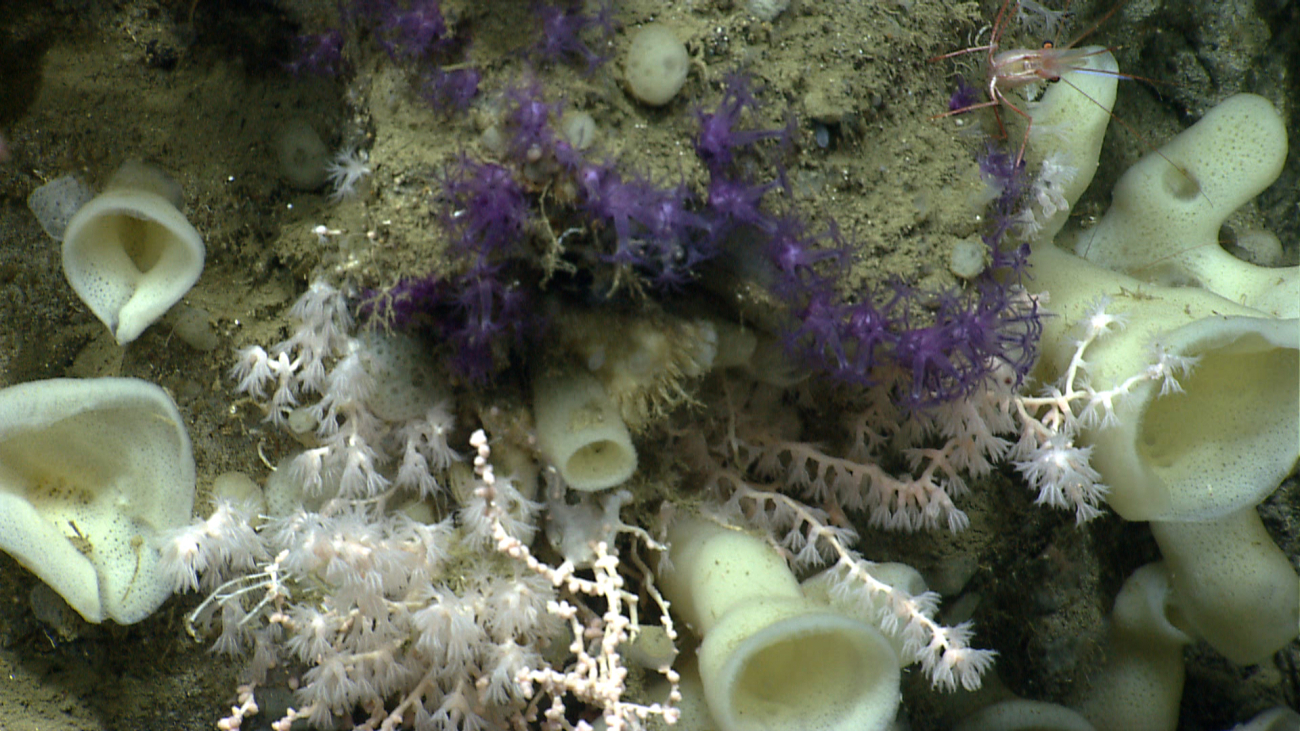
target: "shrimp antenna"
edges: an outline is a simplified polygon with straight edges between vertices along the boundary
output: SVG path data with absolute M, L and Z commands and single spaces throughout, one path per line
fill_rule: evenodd
M 1058 80 L 1067 84 L 1077 92 L 1107 112 L 1111 119 L 1122 126 L 1149 150 L 1160 157 L 1183 176 L 1186 181 L 1195 188 L 1199 196 L 1213 206 L 1213 202 L 1198 181 L 1183 167 L 1177 164 L 1146 139 L 1138 130 L 1088 94 L 1082 89 L 1067 78 L 1063 76 Z M 1117 73 L 1109 73 L 1101 72 L 1100 75 L 1113 75 L 1122 78 L 1140 79 L 1142 77 L 1135 77 Z M 1078 68 L 1073 71 L 1083 71 Z
M 1068 43 L 1064 44 L 1063 48 L 1071 48 L 1096 31 L 1101 25 L 1107 21 L 1121 8 L 1127 4 L 1128 0 L 1122 0 L 1113 5 L 1109 10 L 1091 23 L 1083 30 L 1074 36 Z

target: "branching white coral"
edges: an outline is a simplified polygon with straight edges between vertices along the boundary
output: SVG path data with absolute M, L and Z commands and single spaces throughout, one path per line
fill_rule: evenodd
M 1082 523 L 1099 516 L 1108 487 L 1099 482 L 1100 476 L 1089 464 L 1091 449 L 1076 445 L 1079 429 L 1111 427 L 1117 423 L 1115 402 L 1128 394 L 1142 381 L 1160 381 L 1162 394 L 1179 390 L 1176 378 L 1187 376 L 1196 359 L 1173 355 L 1158 343 L 1152 345 L 1152 364 L 1107 389 L 1097 389 L 1088 383 L 1086 353 L 1096 341 L 1124 327 L 1126 319 L 1123 313 L 1109 312 L 1110 298 L 1099 298 L 1075 326 L 1080 332 L 1073 355 L 1058 383 L 1045 389 L 1040 396 L 1014 395 L 1007 403 L 1019 423 L 1019 440 L 1010 453 L 1013 464 L 1039 494 L 1036 503 L 1075 510 L 1077 522 Z
M 774 545 L 787 552 L 795 569 L 834 562 L 822 575 L 830 579 L 829 594 L 849 613 L 863 613 L 885 633 L 903 640 L 901 661 L 919 663 L 934 687 L 950 692 L 960 685 L 970 691 L 980 687 L 983 673 L 990 667 L 997 652 L 968 646 L 973 633 L 970 623 L 949 627 L 936 622 L 939 596 L 931 591 L 914 595 L 875 576 L 873 565 L 848 547 L 858 539 L 854 531 L 832 525 L 828 513 L 805 505 L 780 492 L 759 489 L 740 480 L 730 484 L 731 495 L 720 511 L 725 519 L 759 528 L 773 537 Z

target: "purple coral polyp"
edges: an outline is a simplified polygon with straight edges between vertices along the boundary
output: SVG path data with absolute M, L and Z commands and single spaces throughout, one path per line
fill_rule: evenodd
M 508 132 L 507 150 L 511 157 L 521 163 L 535 163 L 548 153 L 554 151 L 559 137 L 552 127 L 552 122 L 559 119 L 561 104 L 546 102 L 536 81 L 508 88 L 504 96 L 508 105 L 503 117 L 504 126 Z
M 716 253 L 704 234 L 710 229 L 709 222 L 694 210 L 698 207 L 685 184 L 665 189 L 639 177 L 626 180 L 610 165 L 588 165 L 578 172 L 581 208 L 614 232 L 614 250 L 602 256 L 607 263 L 639 269 L 660 285 L 675 285 L 690 279 L 696 265 L 713 257 Z
M 696 112 L 700 128 L 696 137 L 695 148 L 697 155 L 713 175 L 720 174 L 730 167 L 738 150 L 749 147 L 763 140 L 784 137 L 791 131 L 789 127 L 778 129 L 740 129 L 741 119 L 746 110 L 755 110 L 759 104 L 753 94 L 749 78 L 742 74 L 730 74 L 727 79 L 723 98 L 714 112 Z
M 337 76 L 345 70 L 345 63 L 342 54 L 345 37 L 341 31 L 334 29 L 320 33 L 300 35 L 296 40 L 296 54 L 294 59 L 285 65 L 286 69 L 295 75 L 308 74 L 319 76 Z
M 465 111 L 477 95 L 481 78 L 479 72 L 472 68 L 464 68 L 449 70 L 435 68 L 425 73 L 421 87 L 421 94 L 433 108 L 448 112 Z
M 531 206 L 522 186 L 508 168 L 497 164 L 481 162 L 462 156 L 452 167 L 444 181 L 443 195 L 447 203 L 443 216 L 445 226 L 452 235 L 451 244 L 454 253 L 479 260 L 487 260 L 506 253 L 511 248 L 519 244 L 531 215 Z
M 411 0 L 405 6 L 395 2 L 382 3 L 383 8 L 378 14 L 381 20 L 375 32 L 380 44 L 392 57 L 409 59 L 424 58 L 449 49 L 451 44 L 449 32 L 437 0 Z
M 950 112 L 954 112 L 969 109 L 982 101 L 981 98 L 981 89 L 965 82 L 964 78 L 957 77 L 957 87 L 951 95 L 948 106 Z
M 541 3 L 535 6 L 534 12 L 539 40 L 532 48 L 533 55 L 544 65 L 572 61 L 584 63 L 587 73 L 593 73 L 608 57 L 594 48 L 583 36 L 595 36 L 597 45 L 607 45 L 614 32 L 611 3 L 607 1 L 601 3 L 595 15 L 589 15 L 584 12 L 584 3 L 580 0 L 574 0 L 557 4 Z

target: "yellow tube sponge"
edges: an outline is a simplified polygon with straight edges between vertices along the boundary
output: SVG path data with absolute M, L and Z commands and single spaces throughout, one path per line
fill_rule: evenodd
M 744 532 L 696 517 L 680 517 L 669 527 L 669 567 L 661 571 L 658 579 L 673 610 L 702 640 L 698 655 L 699 670 L 710 714 L 719 731 L 761 731 L 798 728 L 808 731 L 883 731 L 891 726 L 900 701 L 900 669 L 897 654 L 876 627 L 806 599 L 784 558 L 769 544 Z
M 1256 266 L 1235 257 L 1218 245 L 1219 231 L 1228 216 L 1271 184 L 1279 176 L 1289 148 L 1284 121 L 1266 98 L 1240 93 L 1215 106 L 1205 117 L 1129 169 L 1114 187 L 1111 208 L 1096 227 L 1079 235 L 1074 242 L 1075 252 L 1095 263 L 1153 283 L 1202 287 L 1230 300 L 1276 317 L 1294 317 L 1300 314 L 1300 267 L 1271 268 Z
M 1141 729 L 1145 731 L 1174 731 L 1178 724 L 1180 702 L 1185 678 L 1183 648 L 1194 640 L 1176 622 L 1181 619 L 1171 610 L 1168 569 L 1158 562 L 1138 568 L 1126 581 L 1115 601 L 1106 651 L 1107 663 L 1091 683 L 1091 692 L 1075 709 L 1098 729 Z
M 546 371 L 535 380 L 533 391 L 533 409 L 540 451 L 557 470 L 571 488 L 587 492 L 607 489 L 621 484 L 631 477 L 637 466 L 637 454 L 629 432 L 614 403 L 598 379 L 587 373 L 572 371 Z
M 1203 523 L 1150 523 L 1168 568 L 1174 601 L 1193 632 L 1234 663 L 1246 665 L 1265 661 L 1298 635 L 1297 620 L 1300 615 L 1300 580 L 1287 558 L 1266 531 L 1255 508 L 1249 507 L 1217 520 Z

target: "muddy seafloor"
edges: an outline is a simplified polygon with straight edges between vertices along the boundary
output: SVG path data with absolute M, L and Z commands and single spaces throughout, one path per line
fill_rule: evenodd
M 897 276 L 930 288 L 955 285 L 944 261 L 948 244 L 979 229 L 971 201 L 981 188 L 974 161 L 991 118 L 931 121 L 947 107 L 955 72 L 982 79 L 983 54 L 932 64 L 929 57 L 982 42 L 997 8 L 995 3 L 798 0 L 772 23 L 753 19 L 743 1 L 618 2 L 609 61 L 594 70 L 566 62 L 530 70 L 531 3 L 446 1 L 443 8 L 483 77 L 479 98 L 468 112 L 438 114 L 415 91 L 410 70 L 365 41 L 350 44 L 345 74 L 323 77 L 288 73 L 296 36 L 335 25 L 334 4 L 304 0 L 124 0 L 120 2 L 4 0 L 0 8 L 0 128 L 12 158 L 0 164 L 0 386 L 53 377 L 133 376 L 161 384 L 176 398 L 194 443 L 199 475 L 199 512 L 212 477 L 234 469 L 264 480 L 267 467 L 296 446 L 236 397 L 226 376 L 235 346 L 275 343 L 287 334 L 285 312 L 313 275 L 342 272 L 362 287 L 381 287 L 438 269 L 443 246 L 431 200 L 444 165 L 458 154 L 484 155 L 482 138 L 501 90 L 525 78 L 539 81 L 548 97 L 593 115 L 600 149 L 628 171 L 701 189 L 705 172 L 691 150 L 697 110 L 716 106 L 727 74 L 743 69 L 762 87 L 755 125 L 777 128 L 793 116 L 797 130 L 784 162 L 796 208 L 816 229 L 832 214 L 859 254 L 845 287 L 864 286 Z M 976 619 L 977 645 L 998 649 L 997 675 L 1021 697 L 1064 702 L 1080 697 L 1101 662 L 1106 613 L 1125 576 L 1159 555 L 1146 527 L 1109 516 L 1077 529 L 1065 513 L 1037 508 L 1012 470 L 979 482 L 961 504 L 973 522 L 964 534 L 887 535 L 865 528 L 860 548 L 871 559 L 905 561 L 959 592 L 944 601 Z M 0 731 L 211 729 L 233 702 L 238 663 L 212 654 L 185 634 L 181 619 L 197 598 L 173 598 L 148 620 L 131 626 L 41 623 L 30 609 L 36 578 L 0 556 Z M 1114 178 L 1136 159 L 1235 91 L 1252 91 L 1272 99 L 1300 138 L 1300 3 L 1132 1 L 1100 25 L 1087 42 L 1118 46 L 1121 69 L 1160 83 L 1123 82 L 1115 112 L 1128 130 L 1111 129 L 1098 176 L 1075 216 L 1101 215 Z M 173 175 L 183 189 L 187 214 L 207 242 L 207 269 L 183 303 L 206 312 L 220 342 L 213 351 L 197 351 L 176 336 L 167 318 L 121 349 L 63 280 L 58 245 L 45 235 L 24 202 L 34 187 L 69 172 L 101 186 L 123 160 L 148 159 Z M 1300 647 L 1293 642 L 1272 663 L 1235 668 L 1203 644 L 1189 647 L 1180 730 L 1226 729 L 1275 704 L 1300 704 Z M 355 144 L 368 151 L 372 174 L 358 197 L 332 202 L 326 190 L 298 191 L 285 183 L 271 147 L 279 128 L 304 119 L 332 149 Z M 622 53 L 636 27 L 659 20 L 685 40 L 694 60 L 677 100 L 658 110 L 636 105 L 620 86 Z M 1223 234 L 1264 227 L 1278 234 L 1292 265 L 1300 242 L 1300 158 L 1293 150 L 1280 181 L 1231 219 Z M 1300 494 L 1292 480 L 1262 508 L 1271 531 L 1294 562 L 1300 543 Z M 944 728 L 952 712 L 913 670 L 905 681 L 905 703 L 913 730 Z M 1105 5 L 1080 2 L 1066 38 L 1106 11 Z M 1002 45 L 1036 46 L 1043 40 L 1011 27 Z M 311 231 L 320 224 L 344 233 L 323 244 Z M 265 728 L 261 715 L 244 727 Z

